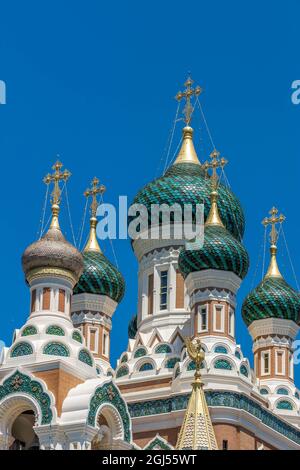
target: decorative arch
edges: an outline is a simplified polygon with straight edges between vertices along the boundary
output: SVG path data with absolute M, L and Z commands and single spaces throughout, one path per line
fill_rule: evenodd
M 145 356 L 147 353 L 146 349 L 143 347 L 139 347 L 134 353 L 134 358 L 139 358 Z
M 33 325 L 27 325 L 22 331 L 21 335 L 22 337 L 27 336 L 36 335 L 38 332 L 37 328 Z
M 276 392 L 277 394 L 284 395 L 288 396 L 289 395 L 289 391 L 284 387 L 279 387 Z
M 164 364 L 164 367 L 168 369 L 174 369 L 175 365 L 179 362 L 180 362 L 180 358 L 178 357 L 173 357 L 168 359 L 167 359 Z
M 96 428 L 97 418 L 106 405 L 109 409 L 114 412 L 115 419 L 119 415 L 122 421 L 123 437 L 125 441 L 130 443 L 132 438 L 131 424 L 131 420 L 126 403 L 121 396 L 116 386 L 111 382 L 109 382 L 97 388 L 94 393 L 90 401 L 87 422 L 86 423 Z
M 164 439 L 158 434 L 152 440 L 148 442 L 148 443 L 144 448 L 143 450 L 174 450 L 174 448 Z
M 129 362 L 128 361 L 128 356 L 125 352 L 125 354 L 123 354 L 120 362 L 123 363 Z
M 64 332 L 63 328 L 58 325 L 49 325 L 46 330 L 46 334 L 60 336 L 65 336 L 65 332 Z
M 13 374 L 4 380 L 0 387 L 0 423 L 3 422 L 2 418 L 3 418 L 2 414 L 8 409 L 8 406 L 4 406 L 6 399 L 20 398 L 20 406 L 17 415 L 20 411 L 21 401 L 24 405 L 27 399 L 27 407 L 29 401 L 35 409 L 38 420 L 41 425 L 51 423 L 55 414 L 50 395 L 44 388 L 40 381 L 33 379 L 28 375 L 17 370 Z
M 159 344 L 155 349 L 155 354 L 170 353 L 172 352 L 171 346 L 170 345 L 165 343 L 166 344 Z
M 294 410 L 294 406 L 292 402 L 289 400 L 278 400 L 276 403 L 276 407 L 277 409 L 286 410 L 290 410 L 290 411 Z
M 138 372 L 142 372 L 147 371 L 154 370 L 154 366 L 152 362 L 148 361 L 143 363 L 139 366 L 138 371 Z
M 68 348 L 62 343 L 56 342 L 50 342 L 45 346 L 43 350 L 43 354 L 52 355 L 56 356 L 69 357 L 70 355 Z
M 241 359 L 241 352 L 237 349 L 235 352 L 235 357 L 239 359 Z
M 215 369 L 232 370 L 233 368 L 232 362 L 227 359 L 223 358 L 221 359 L 222 358 L 218 359 L 214 362 L 214 367 Z
M 240 373 L 246 377 L 248 378 L 249 374 L 249 371 L 246 365 L 244 364 L 242 364 L 240 368 Z
M 228 354 L 228 348 L 222 345 L 218 345 L 214 348 L 214 352 L 217 353 L 224 354 Z
M 124 366 L 119 367 L 116 373 L 116 378 L 119 378 L 125 376 L 129 374 L 129 370 L 127 366 L 123 365 Z
M 33 349 L 32 345 L 28 342 L 23 341 L 18 343 L 14 346 L 13 347 L 10 354 L 10 357 L 15 358 L 13 357 L 25 356 L 33 354 Z
M 91 367 L 93 366 L 93 360 L 91 354 L 85 349 L 81 349 L 78 356 L 79 361 L 80 361 L 86 364 Z
M 82 344 L 83 342 L 83 340 L 81 334 L 78 330 L 74 330 L 72 334 L 72 339 Z

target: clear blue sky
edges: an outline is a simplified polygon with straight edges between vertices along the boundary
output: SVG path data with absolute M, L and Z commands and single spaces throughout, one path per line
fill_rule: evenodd
M 300 257 L 298 213 L 299 163 L 300 144 L 299 139 L 300 106 L 292 105 L 290 87 L 293 80 L 300 79 L 299 46 L 299 1 L 278 2 L 200 1 L 187 3 L 176 1 L 115 1 L 111 2 L 87 1 L 17 1 L 2 2 L 0 14 L 0 79 L 7 83 L 7 104 L 0 107 L 0 137 L 2 221 L 0 234 L 2 277 L 0 337 L 9 345 L 14 329 L 25 323 L 29 307 L 29 297 L 20 262 L 22 252 L 37 236 L 45 190 L 41 181 L 59 153 L 64 164 L 73 174 L 69 187 L 72 216 L 76 233 L 80 224 L 84 203 L 82 194 L 92 177 L 97 175 L 107 187 L 105 201 L 115 203 L 119 195 L 128 195 L 130 201 L 141 186 L 150 181 L 162 170 L 161 159 L 176 108 L 173 98 L 182 85 L 190 69 L 194 78 L 206 90 L 201 99 L 217 147 L 230 162 L 227 168 L 227 175 L 233 190 L 242 201 L 247 221 L 245 243 L 251 257 L 251 269 L 240 291 L 239 304 L 251 287 L 259 282 L 261 262 L 258 271 L 259 275 L 253 279 L 263 238 L 262 219 L 273 204 L 277 205 L 287 218 L 285 230 L 297 275 Z M 112 363 L 126 347 L 128 321 L 136 311 L 137 297 L 137 264 L 129 242 L 122 240 L 114 244 L 120 268 L 127 282 L 126 294 L 113 319 Z M 237 336 L 246 355 L 252 358 L 250 337 L 241 320 L 239 308 Z M 207 136 L 199 136 L 196 122 L 195 142 L 200 158 L 206 161 L 208 154 Z M 285 252 L 281 248 L 280 265 L 287 279 L 295 285 Z M 68 219 L 63 210 L 61 223 L 71 239 Z M 102 247 L 113 261 L 109 242 L 103 242 Z M 300 366 L 296 366 L 296 379 L 300 384 Z M 180 137 L 180 125 L 175 135 L 175 147 Z

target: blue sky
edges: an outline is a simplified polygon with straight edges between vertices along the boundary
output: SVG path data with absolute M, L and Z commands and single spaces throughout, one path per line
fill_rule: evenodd
M 19 260 L 25 247 L 37 237 L 45 191 L 41 180 L 54 162 L 56 153 L 73 175 L 69 184 L 70 203 L 75 233 L 79 230 L 84 204 L 82 193 L 95 174 L 107 187 L 104 201 L 116 203 L 119 195 L 127 195 L 130 201 L 140 188 L 162 172 L 163 165 L 161 161 L 176 109 L 174 98 L 190 70 L 196 82 L 205 89 L 201 100 L 216 146 L 229 161 L 227 175 L 233 190 L 243 204 L 247 221 L 245 243 L 251 258 L 251 269 L 239 292 L 239 302 L 260 279 L 262 265 L 258 263 L 263 239 L 262 219 L 274 203 L 286 216 L 285 232 L 297 274 L 300 257 L 298 220 L 299 154 L 300 150 L 299 133 L 300 107 L 291 104 L 291 82 L 300 78 L 298 21 L 300 10 L 299 2 L 289 1 L 281 5 L 277 2 L 199 1 L 187 4 L 174 0 L 144 2 L 130 1 L 101 2 L 92 0 L 86 1 L 17 2 L 13 0 L 1 4 L 0 25 L 0 78 L 7 84 L 7 104 L 0 107 L 0 141 L 2 209 L 0 240 L 2 248 L 2 309 L 0 337 L 9 345 L 13 330 L 24 323 L 28 314 L 29 297 Z M 137 264 L 128 240 L 119 240 L 114 243 L 120 269 L 125 277 L 127 285 L 126 295 L 114 317 L 112 339 L 112 363 L 127 346 L 127 322 L 136 311 L 137 297 Z M 206 160 L 210 149 L 207 135 L 199 130 L 199 121 L 195 118 L 195 143 L 201 161 Z M 243 346 L 244 354 L 252 358 L 250 337 L 237 309 L 237 339 Z M 279 258 L 280 265 L 288 281 L 296 285 L 283 246 Z M 62 210 L 61 224 L 70 240 L 71 234 L 66 210 Z M 108 257 L 113 260 L 110 244 L 107 240 L 101 245 Z M 180 138 L 180 124 L 173 139 L 175 148 Z M 296 366 L 296 381 L 300 385 L 300 366 Z M 258 265 L 258 275 L 253 277 Z

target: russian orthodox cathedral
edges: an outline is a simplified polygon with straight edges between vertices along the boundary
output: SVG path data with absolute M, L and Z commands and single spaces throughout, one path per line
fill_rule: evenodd
M 138 264 L 138 287 L 137 314 L 129 323 L 127 348 L 121 355 L 114 369 L 110 362 L 110 350 L 115 347 L 110 340 L 113 318 L 124 295 L 125 283 L 121 273 L 102 252 L 96 235 L 98 198 L 105 190 L 96 177 L 84 195 L 91 201 L 89 238 L 82 252 L 66 240 L 61 230 L 59 220 L 62 186 L 71 175 L 58 161 L 43 181 L 53 188 L 51 199 L 52 218 L 48 230 L 24 251 L 22 265 L 30 297 L 27 322 L 14 333 L 11 346 L 3 348 L 0 358 L 0 448 L 9 450 L 46 449 L 98 450 L 111 449 L 245 450 L 300 449 L 300 398 L 294 383 L 293 345 L 299 329 L 300 295 L 284 280 L 277 263 L 277 240 L 284 218 L 274 207 L 263 222 L 270 235 L 270 255 L 269 266 L 260 284 L 248 294 L 241 307 L 236 304 L 237 292 L 248 271 L 249 259 L 243 240 L 245 221 L 241 204 L 230 188 L 219 179 L 227 161 L 214 149 L 208 162 L 200 162 L 193 143 L 191 98 L 198 99 L 201 90 L 188 79 L 185 91 L 177 95 L 178 101 L 185 100 L 185 119 L 181 147 L 174 162 L 163 174 L 139 191 L 133 202 L 148 208 L 148 231 L 156 225 L 151 216 L 151 206 L 155 203 L 180 206 L 204 204 L 204 244 L 190 243 L 175 237 L 138 237 L 131 242 Z M 253 340 L 254 370 L 236 340 L 235 320 L 240 311 Z

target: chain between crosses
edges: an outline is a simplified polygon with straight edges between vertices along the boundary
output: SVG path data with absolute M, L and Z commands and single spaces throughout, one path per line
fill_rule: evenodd
M 285 221 L 286 217 L 282 214 L 281 213 L 278 217 L 278 212 L 279 212 L 277 208 L 273 207 L 269 212 L 270 216 L 263 219 L 262 224 L 266 227 L 271 226 L 270 240 L 272 245 L 276 245 L 276 244 L 278 240 L 278 235 L 279 233 L 276 228 L 276 224 L 281 224 Z

